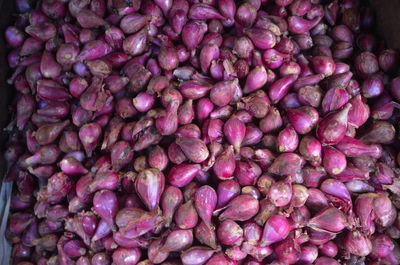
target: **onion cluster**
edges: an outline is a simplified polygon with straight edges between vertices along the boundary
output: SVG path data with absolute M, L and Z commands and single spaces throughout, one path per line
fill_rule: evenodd
M 400 142 L 395 130 L 399 128 L 400 77 L 396 77 L 399 65 L 399 53 L 388 48 L 371 33 L 375 22 L 373 12 L 356 0 L 85 0 L 14 0 L 19 13 L 14 25 L 6 28 L 5 35 L 9 49 L 8 61 L 13 73 L 7 82 L 16 89 L 11 108 L 13 119 L 6 129 L 10 136 L 4 156 L 10 165 L 5 181 L 14 181 L 6 238 L 13 244 L 11 265 L 149 265 L 153 264 L 176 265 L 280 265 L 299 264 L 334 265 L 338 264 L 394 265 L 400 263 L 400 248 L 396 240 L 400 239 Z

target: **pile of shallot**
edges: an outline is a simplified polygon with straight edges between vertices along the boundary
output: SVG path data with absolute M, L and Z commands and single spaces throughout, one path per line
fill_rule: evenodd
M 6 129 L 10 136 L 4 156 L 10 165 L 5 181 L 14 182 L 6 237 L 13 245 L 11 265 L 152 265 L 263 265 L 315 264 L 320 265 L 394 265 L 400 263 L 400 197 L 400 142 L 396 132 L 400 125 L 400 97 L 399 54 L 372 34 L 375 22 L 373 11 L 360 0 L 43 0 L 15 0 L 18 13 L 14 26 L 7 27 L 5 34 L 9 50 L 8 61 L 13 72 L 8 81 L 15 89 L 15 97 L 11 106 L 12 120 Z

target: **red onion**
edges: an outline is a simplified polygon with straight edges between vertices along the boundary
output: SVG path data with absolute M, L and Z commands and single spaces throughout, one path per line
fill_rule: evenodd
M 293 126 L 296 131 L 297 132 L 301 134 L 305 134 L 311 131 L 316 124 L 319 118 L 319 116 L 315 109 L 311 107 L 305 106 L 297 109 L 290 109 L 287 111 L 289 120 Z
M 348 103 L 340 110 L 327 116 L 318 124 L 317 131 L 317 135 L 322 144 L 336 144 L 342 140 L 345 135 L 347 129 L 348 115 L 350 109 L 352 105 Z
M 317 258 L 314 264 L 319 265 L 339 265 L 340 263 L 335 260 L 334 259 L 322 256 L 318 258 Z
M 243 235 L 243 231 L 241 227 L 235 222 L 230 220 L 224 220 L 220 225 L 217 232 L 218 238 L 222 244 L 227 245 L 231 245 L 240 244 L 242 240 Z
M 241 25 L 245 27 L 250 27 L 254 22 L 256 18 L 257 10 L 254 6 L 249 3 L 243 3 L 243 4 L 239 6 L 236 12 L 236 16 L 235 17 L 237 22 Z
M 341 152 L 334 148 L 329 146 L 327 146 L 322 148 L 324 158 L 323 159 L 323 163 L 324 167 L 329 174 L 336 175 L 341 173 L 346 167 L 347 163 L 345 155 Z
M 360 137 L 359 140 L 367 144 L 372 143 L 390 143 L 393 141 L 394 137 L 395 130 L 392 124 L 389 123 L 384 121 L 376 121 L 369 129 L 367 133 Z
M 269 187 L 268 197 L 274 205 L 278 207 L 282 207 L 286 205 L 291 201 L 292 195 L 292 188 L 291 181 L 292 181 L 290 177 L 289 177 L 285 179 L 286 180 L 276 182 L 272 184 L 270 188 Z
M 215 84 L 212 88 L 210 92 L 210 98 L 212 102 L 216 105 L 221 107 L 226 105 L 231 101 L 234 94 L 234 89 L 237 84 L 237 80 L 233 80 L 235 81 L 222 81 Z
M 364 76 L 367 76 L 373 74 L 377 72 L 379 68 L 378 63 L 378 61 L 375 55 L 369 52 L 364 52 L 362 53 L 356 57 L 355 62 L 355 66 L 358 73 Z
M 338 247 L 337 246 L 334 242 L 330 241 L 327 242 L 319 247 L 321 249 L 319 249 L 321 253 L 322 254 L 329 257 L 333 258 L 337 255 L 338 251 Z
M 181 253 L 181 259 L 184 264 L 191 265 L 198 265 L 206 263 L 216 251 L 216 250 L 211 249 L 206 247 L 194 246 L 196 247 L 192 247 L 185 251 Z
M 231 200 L 239 195 L 240 191 L 240 186 L 236 181 L 232 180 L 226 180 L 221 182 L 218 186 L 217 193 L 218 196 L 217 207 L 223 207 L 228 204 Z
M 193 241 L 193 235 L 192 230 L 184 230 L 179 229 L 172 231 L 167 237 L 164 245 L 162 246 L 161 251 L 175 252 L 184 250 L 185 249 L 192 245 Z
M 382 154 L 382 150 L 381 146 L 377 144 L 371 145 L 367 145 L 357 140 L 347 136 L 345 136 L 340 143 L 336 145 L 336 148 L 343 152 L 347 157 L 351 157 L 364 155 L 368 155 L 374 158 L 380 158 Z
M 182 40 L 185 45 L 188 49 L 190 51 L 195 49 L 196 47 L 201 41 L 204 35 L 204 34 L 207 30 L 207 25 L 202 21 L 197 20 L 193 20 L 191 21 L 190 21 L 183 27 L 182 32 Z
M 302 168 L 304 164 L 304 160 L 301 157 L 294 153 L 285 153 L 278 156 L 270 167 L 268 171 L 273 174 L 281 175 L 285 176 L 286 175 L 294 175 Z
M 189 229 L 195 227 L 197 223 L 198 219 L 198 215 L 192 201 L 189 201 L 184 204 L 183 204 L 178 208 L 176 213 L 175 216 L 175 222 L 178 226 L 179 228 L 184 229 Z
M 195 236 L 197 240 L 201 243 L 214 249 L 218 246 L 217 245 L 216 233 L 215 229 L 210 229 L 210 227 L 205 224 L 205 223 L 201 221 L 200 224 L 197 225 L 195 229 Z
M 370 240 L 358 230 L 354 231 L 349 231 L 344 241 L 344 245 L 348 251 L 352 254 L 359 256 L 366 256 L 371 252 L 372 248 L 372 244 Z
M 248 29 L 245 29 L 244 32 L 252 41 L 257 48 L 265 50 L 265 49 L 269 49 L 274 47 L 276 43 L 276 38 L 274 34 L 269 30 L 267 29 L 252 28 Z
M 267 49 L 263 54 L 263 59 L 266 65 L 267 66 L 272 69 L 274 69 L 278 68 L 282 65 L 283 61 L 283 59 L 285 56 L 285 55 L 274 49 Z
M 234 147 L 230 146 L 216 158 L 213 168 L 213 170 L 217 177 L 222 180 L 227 179 L 231 177 L 235 170 L 235 161 L 234 157 L 233 148 Z
M 107 190 L 102 190 L 98 192 L 97 191 L 93 199 L 94 209 L 100 217 L 104 219 L 110 226 L 113 230 L 114 224 L 114 220 L 113 220 L 117 213 L 118 208 L 116 195 L 112 192 Z
M 318 256 L 318 248 L 315 246 L 311 244 L 307 244 L 307 243 L 300 246 L 301 252 L 300 259 L 299 257 L 299 262 L 303 263 L 310 264 L 314 262 Z
M 367 98 L 371 98 L 376 97 L 382 94 L 384 88 L 382 87 L 384 86 L 383 81 L 378 75 L 373 75 L 364 80 L 361 87 L 363 94 L 363 96 Z
M 269 218 L 264 227 L 263 233 L 261 241 L 261 245 L 270 245 L 273 243 L 278 242 L 284 239 L 289 235 L 290 229 L 289 223 L 285 217 L 280 215 L 274 215 Z
M 311 188 L 307 191 L 309 192 L 309 196 L 307 200 L 306 205 L 313 209 L 318 210 L 322 209 L 323 207 L 328 206 L 328 201 L 326 197 L 323 192 L 319 190 L 314 188 Z
M 137 248 L 130 249 L 124 248 L 119 248 L 112 254 L 113 263 L 118 264 L 137 264 L 137 263 L 140 259 L 141 255 L 140 250 Z
M 132 35 L 123 40 L 123 50 L 128 54 L 134 56 L 138 55 L 144 52 L 146 48 L 147 44 L 147 37 L 146 27 Z
M 303 137 L 301 141 L 300 140 L 299 150 L 303 157 L 308 161 L 314 166 L 319 166 L 321 162 L 321 145 L 319 141 L 317 139 L 310 135 L 305 135 L 307 136 Z
M 281 242 L 277 243 L 277 245 L 275 248 L 276 253 L 279 260 L 287 264 L 293 264 L 297 262 L 300 258 L 301 253 L 301 249 L 295 241 L 295 240 L 289 237 L 287 238 Z
M 195 207 L 199 215 L 199 216 L 207 226 L 212 227 L 211 220 L 212 214 L 216 207 L 217 203 L 217 195 L 215 191 L 212 187 L 206 185 L 201 187 L 196 191 L 194 198 L 194 201 Z
M 236 164 L 234 175 L 236 178 L 239 184 L 243 186 L 248 185 L 253 185 L 256 183 L 257 179 L 261 174 L 261 168 L 255 163 L 251 161 L 238 161 Z
M 269 94 L 268 94 L 273 103 L 279 102 L 288 92 L 289 91 L 291 86 L 296 80 L 297 79 L 297 75 L 288 75 L 274 82 L 269 89 Z
M 352 208 L 352 203 L 350 195 L 346 187 L 343 183 L 338 181 L 334 179 L 326 179 L 321 185 L 321 191 L 323 191 L 328 199 L 332 201 L 332 204 L 338 207 L 339 207 L 345 212 Z
M 269 111 L 267 115 L 260 121 L 260 129 L 265 133 L 273 132 L 277 130 L 281 127 L 283 122 L 282 119 L 282 118 L 278 109 L 272 106 L 271 106 Z
M 331 232 L 340 232 L 346 227 L 347 221 L 344 214 L 341 211 L 334 207 L 326 207 L 315 215 L 314 217 L 310 219 L 308 226 L 319 230 Z
M 222 220 L 231 219 L 237 221 L 245 221 L 249 219 L 255 215 L 258 212 L 259 208 L 259 204 L 257 200 L 253 197 L 249 195 L 239 195 L 229 202 L 226 209 L 225 209 L 219 217 L 219 220 L 224 221 Z
M 371 255 L 376 258 L 383 258 L 389 255 L 390 252 L 392 252 L 394 245 L 390 238 L 387 236 L 383 234 L 377 234 L 372 237 L 371 241 L 372 245 L 371 250 Z
M 141 171 L 138 175 L 136 179 L 135 185 L 135 189 L 138 195 L 142 200 L 142 202 L 146 205 L 149 210 L 154 210 L 158 206 L 162 192 L 163 192 L 165 184 L 165 178 L 163 174 L 158 169 L 152 168 L 154 169 L 148 169 Z
M 370 113 L 370 109 L 368 105 L 363 101 L 361 95 L 357 95 L 348 102 L 352 105 L 352 106 L 349 111 L 348 116 L 348 121 L 349 125 L 351 125 L 357 128 L 365 123 L 368 118 Z

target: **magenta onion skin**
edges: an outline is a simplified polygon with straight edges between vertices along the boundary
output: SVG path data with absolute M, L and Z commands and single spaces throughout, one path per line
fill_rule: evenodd
M 364 80 L 361 86 L 361 89 L 364 97 L 369 98 L 373 98 L 378 96 L 381 95 L 384 89 L 384 86 L 383 81 L 381 77 L 377 75 L 372 75 Z
M 190 182 L 196 175 L 201 168 L 201 166 L 197 164 L 181 164 L 173 167 L 170 172 L 168 176 L 168 181 L 173 185 L 177 187 L 183 187 L 190 183 Z
M 123 51 L 128 54 L 132 56 L 141 55 L 139 54 L 143 53 L 147 46 L 147 36 L 146 27 L 136 33 L 127 37 L 123 42 Z
M 194 138 L 177 138 L 176 142 L 183 152 L 188 159 L 195 163 L 200 163 L 207 159 L 209 155 L 209 153 L 208 149 L 202 140 Z
M 240 185 L 243 186 L 250 185 L 254 185 L 261 174 L 262 172 L 261 168 L 259 167 L 257 163 L 250 161 L 237 161 L 234 173 L 234 175 Z
M 194 246 L 185 251 L 181 253 L 181 259 L 183 264 L 192 265 L 198 265 L 206 263 L 212 256 L 212 255 L 217 251 L 206 247 L 197 246 Z
M 162 246 L 161 251 L 175 252 L 184 250 L 185 249 L 192 245 L 193 241 L 193 234 L 192 230 L 184 230 L 179 229 L 172 231 L 167 237 L 164 245 Z
M 211 247 L 212 249 L 216 249 L 217 247 L 217 238 L 215 229 L 210 229 L 205 223 L 201 221 L 195 228 L 195 237 L 198 241 L 204 245 Z
M 138 195 L 150 211 L 155 210 L 158 205 L 163 191 L 165 186 L 165 178 L 162 172 L 155 168 L 151 169 L 146 169 L 140 172 L 137 176 L 135 184 L 135 189 Z
M 228 142 L 233 145 L 234 148 L 236 153 L 238 153 L 240 149 L 240 146 L 244 138 L 246 129 L 244 123 L 240 120 L 236 118 L 235 118 L 228 120 L 224 125 L 224 134 L 227 138 Z
M 290 175 L 294 175 L 302 168 L 304 164 L 304 160 L 301 157 L 294 153 L 286 153 L 282 154 L 277 157 L 269 168 L 268 171 L 273 174 L 285 176 Z M 287 166 L 287 165 L 291 165 L 292 166 Z
M 210 98 L 212 102 L 216 105 L 220 107 L 226 106 L 232 100 L 234 93 L 235 85 L 236 87 L 238 82 L 236 79 L 232 81 L 222 81 L 215 84 L 211 89 L 210 94 Z
M 317 258 L 314 264 L 319 265 L 339 265 L 340 263 L 335 260 L 334 259 L 322 256 Z
M 327 116 L 322 120 L 320 122 L 317 127 L 317 135 L 322 144 L 333 145 L 339 143 L 344 137 L 347 130 L 348 122 L 348 114 L 352 105 L 348 103 L 340 110 Z
M 300 142 L 299 149 L 300 153 L 303 157 L 304 159 L 308 161 L 314 166 L 318 166 L 320 165 L 322 160 L 321 151 L 322 150 L 321 143 L 314 137 L 310 135 L 305 135 Z
M 200 218 L 202 219 L 205 224 L 211 228 L 213 226 L 211 222 L 212 215 L 214 210 L 215 210 L 217 203 L 217 194 L 213 188 L 207 185 L 205 185 L 197 189 L 197 190 L 194 196 L 194 201 L 195 207 L 198 213 Z
M 223 207 L 229 203 L 233 198 L 237 197 L 240 193 L 240 185 L 234 180 L 227 180 L 223 181 L 218 185 L 217 192 L 218 197 L 217 206 L 219 208 Z
M 94 205 L 94 209 L 110 226 L 112 230 L 114 227 L 114 220 L 113 220 L 117 213 L 118 208 L 117 201 L 115 194 L 113 192 L 106 190 L 102 190 L 98 192 L 97 191 L 93 199 Z M 107 204 L 103 203 L 107 202 Z
M 321 187 L 321 191 L 323 191 L 324 192 L 326 197 L 332 201 L 334 206 L 340 207 L 343 212 L 347 212 L 348 210 L 352 208 L 352 203 L 350 194 L 347 189 L 345 185 L 341 182 L 337 180 L 333 179 L 327 179 L 322 182 Z
M 166 220 L 165 219 L 165 224 L 167 227 L 171 224 L 174 213 L 179 206 L 183 200 L 183 196 L 181 190 L 173 186 L 168 186 L 164 191 L 161 198 L 160 203 L 161 208 L 163 211 L 164 216 Z
M 319 86 L 313 86 L 306 86 L 299 88 L 297 94 L 299 102 L 306 106 L 310 106 L 316 108 L 320 106 L 322 99 L 322 94 L 320 89 Z
M 216 159 L 213 168 L 213 170 L 216 175 L 219 179 L 224 180 L 229 179 L 233 174 L 235 170 L 236 165 L 235 161 L 234 154 L 233 146 L 230 146 L 224 150 Z
M 367 145 L 353 138 L 346 136 L 335 146 L 335 147 L 345 154 L 348 157 L 352 157 L 356 156 L 367 155 L 369 156 L 377 159 L 381 157 L 383 152 L 382 148 L 379 144 Z
M 244 32 L 252 41 L 256 47 L 263 50 L 272 48 L 275 46 L 276 42 L 276 38 L 275 36 L 270 30 L 266 29 L 255 28 L 251 28 L 249 29 L 245 29 Z
M 237 9 L 235 17 L 236 21 L 241 25 L 245 27 L 250 27 L 254 22 L 256 18 L 257 11 L 256 8 L 249 3 L 245 3 L 241 5 L 240 5 Z
M 372 237 L 371 240 L 372 245 L 371 256 L 378 258 L 383 258 L 389 255 L 390 252 L 392 252 L 394 245 L 391 239 L 387 236 L 383 234 L 377 234 Z
M 372 248 L 372 244 L 370 240 L 363 234 L 359 231 L 355 230 L 357 231 L 350 231 L 347 235 L 344 241 L 344 244 L 347 250 L 351 253 L 358 256 L 366 256 L 371 252 Z
M 277 130 L 282 126 L 283 122 L 281 115 L 278 109 L 273 106 L 271 106 L 268 113 L 267 114 L 264 118 L 260 120 L 260 124 L 259 125 L 261 130 L 265 133 L 269 133 L 273 132 Z
M 329 174 L 336 175 L 341 173 L 345 169 L 347 165 L 347 161 L 345 155 L 341 152 L 333 147 L 329 146 L 326 146 L 322 148 L 323 156 L 323 163 L 324 167 Z
M 322 231 L 335 232 L 339 232 L 343 230 L 346 226 L 347 222 L 346 218 L 343 212 L 342 212 L 338 209 L 334 207 L 326 207 L 319 212 L 312 218 L 310 220 L 308 226 L 313 227 L 311 228 L 321 229 Z
M 327 92 L 322 101 L 322 107 L 324 111 L 324 113 L 326 113 L 337 110 L 347 103 L 349 99 L 349 97 L 348 93 L 345 89 L 337 88 L 332 88 L 327 91 Z
M 261 245 L 270 245 L 274 243 L 278 242 L 284 239 L 288 236 L 290 231 L 290 227 L 289 223 L 285 217 L 280 215 L 273 215 L 275 216 L 271 216 L 265 224 L 261 240 Z
M 96 229 L 95 233 L 92 238 L 93 240 L 97 240 L 102 239 L 106 237 L 111 233 L 111 228 L 109 224 L 103 219 L 101 219 L 98 224 Z M 75 231 L 78 233 L 79 229 L 78 231 Z
M 311 20 L 307 20 L 301 17 L 296 16 L 292 16 L 288 18 L 288 28 L 290 32 L 297 34 L 301 34 L 307 32 L 319 23 L 320 19 L 319 17 L 315 17 L 315 18 Z
M 263 54 L 263 59 L 266 66 L 272 69 L 274 69 L 279 68 L 282 64 L 285 57 L 285 55 L 280 53 L 280 52 L 275 49 L 267 49 Z
M 153 167 L 158 169 L 161 171 L 165 170 L 168 164 L 168 157 L 164 149 L 158 145 L 154 147 L 149 154 L 148 161 L 150 167 Z
M 319 247 L 319 251 L 324 255 L 333 258 L 337 255 L 338 251 L 338 248 L 336 244 L 332 241 L 329 241 Z
M 296 75 L 287 75 L 276 81 L 270 86 L 269 91 L 268 93 L 269 97 L 273 103 L 279 102 L 289 91 L 291 87 L 296 80 L 298 76 Z
M 364 124 L 367 120 L 370 114 L 370 109 L 368 105 L 364 102 L 361 96 L 362 95 L 358 95 L 354 97 L 348 102 L 352 105 L 349 111 L 348 116 L 348 124 L 353 126 L 357 128 Z
M 319 74 L 322 74 L 326 76 L 330 76 L 331 75 L 335 72 L 336 66 L 332 58 L 330 58 L 326 56 L 317 56 L 312 58 L 311 62 L 315 71 Z
M 181 205 L 177 210 L 175 216 L 175 222 L 178 227 L 182 229 L 190 229 L 195 227 L 198 221 L 198 215 L 191 199 L 189 201 Z
M 370 52 L 364 52 L 362 53 L 356 57 L 355 62 L 355 66 L 358 73 L 363 76 L 368 76 L 377 72 L 379 68 L 378 61 L 375 55 Z
M 129 249 L 125 248 L 119 248 L 113 253 L 112 257 L 113 263 L 118 264 L 128 264 L 130 265 L 137 264 L 140 259 L 141 255 L 140 249 L 136 248 Z
M 185 25 L 182 30 L 182 40 L 185 45 L 188 49 L 189 51 L 194 50 L 201 41 L 203 38 L 204 34 L 207 30 L 207 25 L 202 21 L 197 20 L 193 20 L 191 21 L 190 21 L 186 24 Z
M 235 222 L 231 220 L 226 220 L 222 222 L 218 228 L 217 233 L 218 238 L 222 244 L 227 245 L 233 245 L 238 244 L 242 241 L 243 233 L 243 229 Z
M 206 264 L 206 265 L 217 264 L 215 265 L 220 265 L 227 264 L 228 261 L 227 260 L 223 254 L 219 254 L 217 253 L 215 254 L 210 258 Z
M 259 204 L 257 200 L 253 197 L 249 195 L 239 195 L 232 200 L 228 203 L 228 207 L 223 211 L 219 217 L 219 220 L 222 221 L 228 219 L 230 219 L 236 221 L 244 221 L 248 220 L 252 217 L 258 212 L 259 208 Z
M 308 263 L 310 264 L 314 262 L 318 256 L 318 249 L 315 245 L 309 244 L 308 245 L 307 243 L 300 246 L 301 251 L 301 255 L 300 256 L 299 261 L 304 263 Z
M 282 207 L 288 205 L 291 200 L 293 194 L 291 182 L 292 181 L 290 177 L 289 177 L 282 181 L 278 181 L 272 184 L 269 189 L 268 196 L 267 194 L 268 197 L 274 205 L 278 207 Z
M 298 141 L 298 136 L 293 126 L 289 125 L 281 131 L 278 135 L 277 140 L 277 145 L 279 152 L 283 153 L 284 152 L 292 152 L 296 150 L 298 145 L 299 139 Z
M 277 243 L 277 246 L 275 248 L 276 253 L 279 260 L 286 263 L 287 264 L 293 264 L 297 262 L 300 258 L 301 253 L 301 249 L 300 248 L 293 238 L 289 237 L 282 241 Z
M 383 121 L 377 121 L 371 125 L 368 132 L 359 138 L 359 140 L 367 144 L 377 143 L 381 143 L 383 144 L 392 142 L 394 138 L 394 135 L 395 131 L 393 125 L 387 122 Z

